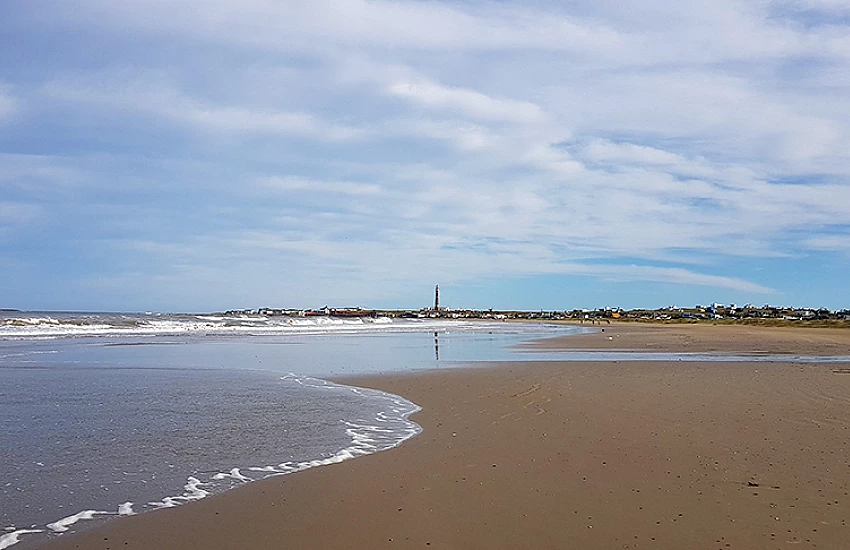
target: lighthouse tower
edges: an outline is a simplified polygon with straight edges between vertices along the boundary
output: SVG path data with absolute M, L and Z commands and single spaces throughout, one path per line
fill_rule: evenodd
M 439 285 L 436 285 L 435 291 L 435 295 L 434 310 L 439 312 L 440 308 L 439 289 Z

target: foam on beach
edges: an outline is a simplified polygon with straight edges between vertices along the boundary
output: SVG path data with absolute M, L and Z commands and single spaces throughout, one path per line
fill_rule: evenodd
M 377 412 L 374 417 L 368 420 L 353 421 L 341 420 L 351 441 L 350 445 L 329 456 L 301 462 L 288 461 L 277 465 L 249 468 L 264 475 L 264 477 L 294 473 L 315 467 L 327 465 L 389 449 L 397 446 L 421 433 L 421 426 L 410 420 L 409 416 L 421 410 L 419 406 L 401 397 L 376 390 L 336 384 L 323 380 L 292 375 L 284 377 L 306 386 L 333 391 L 345 391 L 372 398 L 382 399 L 385 403 L 385 408 Z
M 22 535 L 42 533 L 44 531 L 39 529 L 20 529 L 1 535 L 0 536 L 0 550 L 3 550 L 19 542 Z
M 82 520 L 91 520 L 98 516 L 116 515 L 118 514 L 104 511 L 90 510 L 85 510 L 51 523 L 46 526 L 47 528 L 56 533 L 60 533 L 67 532 L 70 528 L 72 526 Z
M 196 477 L 190 476 L 184 486 L 184 491 L 181 495 L 165 497 L 160 501 L 152 501 L 147 504 L 154 508 L 166 508 L 178 506 L 185 503 L 204 498 L 211 493 L 201 487 L 206 484 Z
M 222 315 L 136 314 L 55 314 L 48 316 L 17 314 L 12 317 L 0 317 L 0 339 L 43 338 L 94 336 L 168 336 L 191 335 L 267 335 L 384 332 L 403 332 L 427 330 L 432 327 L 440 328 L 451 325 L 462 327 L 473 323 L 435 319 L 393 319 L 385 317 L 354 317 L 350 318 L 316 317 L 305 318 L 293 317 L 271 317 L 260 315 L 226 316 Z

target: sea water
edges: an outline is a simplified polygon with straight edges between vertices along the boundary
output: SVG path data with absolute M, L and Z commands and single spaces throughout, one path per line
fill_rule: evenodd
M 513 345 L 537 337 L 569 333 L 573 328 L 472 321 L 361 319 L 294 319 L 256 316 L 3 313 L 0 322 L 0 550 L 19 543 L 22 548 L 81 526 L 80 522 L 174 506 L 257 479 L 290 473 L 390 448 L 419 433 L 419 426 L 407 418 L 420 408 L 400 396 L 328 382 L 323 378 L 455 366 L 463 361 L 509 358 Z

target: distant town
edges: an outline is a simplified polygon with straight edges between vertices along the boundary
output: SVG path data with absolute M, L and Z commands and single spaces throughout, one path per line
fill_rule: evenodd
M 701 321 L 756 324 L 787 324 L 797 322 L 803 324 L 850 324 L 850 309 L 832 310 L 824 308 L 813 308 L 747 304 L 743 305 L 714 303 L 689 307 L 670 306 L 657 309 L 625 309 L 617 307 L 607 307 L 594 309 L 550 310 L 531 311 L 482 309 L 455 309 L 440 305 L 439 287 L 436 287 L 434 305 L 413 310 L 369 309 L 358 307 L 335 308 L 327 306 L 316 309 L 292 309 L 264 308 L 226 311 L 227 315 L 251 315 L 305 317 L 379 317 L 412 318 L 479 319 L 508 320 L 532 320 L 601 323 L 609 323 L 614 320 L 652 322 L 697 322 Z
M 836 310 L 771 306 L 710 304 L 687 307 L 672 306 L 656 309 L 635 309 L 627 310 L 619 308 L 577 309 L 559 311 L 539 310 L 535 311 L 480 309 L 423 308 L 418 310 L 394 310 L 368 309 L 359 307 L 334 308 L 326 306 L 316 309 L 290 309 L 266 308 L 231 310 L 223 313 L 230 315 L 249 315 L 307 317 L 373 317 L 471 319 L 520 320 L 606 321 L 615 320 L 648 321 L 681 321 L 688 322 L 707 321 L 747 321 L 769 320 L 784 321 L 850 321 L 850 309 Z

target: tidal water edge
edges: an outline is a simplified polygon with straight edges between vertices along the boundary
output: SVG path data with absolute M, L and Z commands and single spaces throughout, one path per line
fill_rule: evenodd
M 535 337 L 568 333 L 570 328 L 474 322 L 359 320 L 342 322 L 314 321 L 284 324 L 275 319 L 198 316 L 134 316 L 110 314 L 7 314 L 0 322 L 0 447 L 5 450 L 0 475 L 0 548 L 31 546 L 41 540 L 81 527 L 79 522 L 173 506 L 267 476 L 285 474 L 390 448 L 417 434 L 420 428 L 407 418 L 419 407 L 399 396 L 327 382 L 323 378 L 395 371 L 451 367 L 463 361 L 504 359 L 511 354 L 510 346 Z

